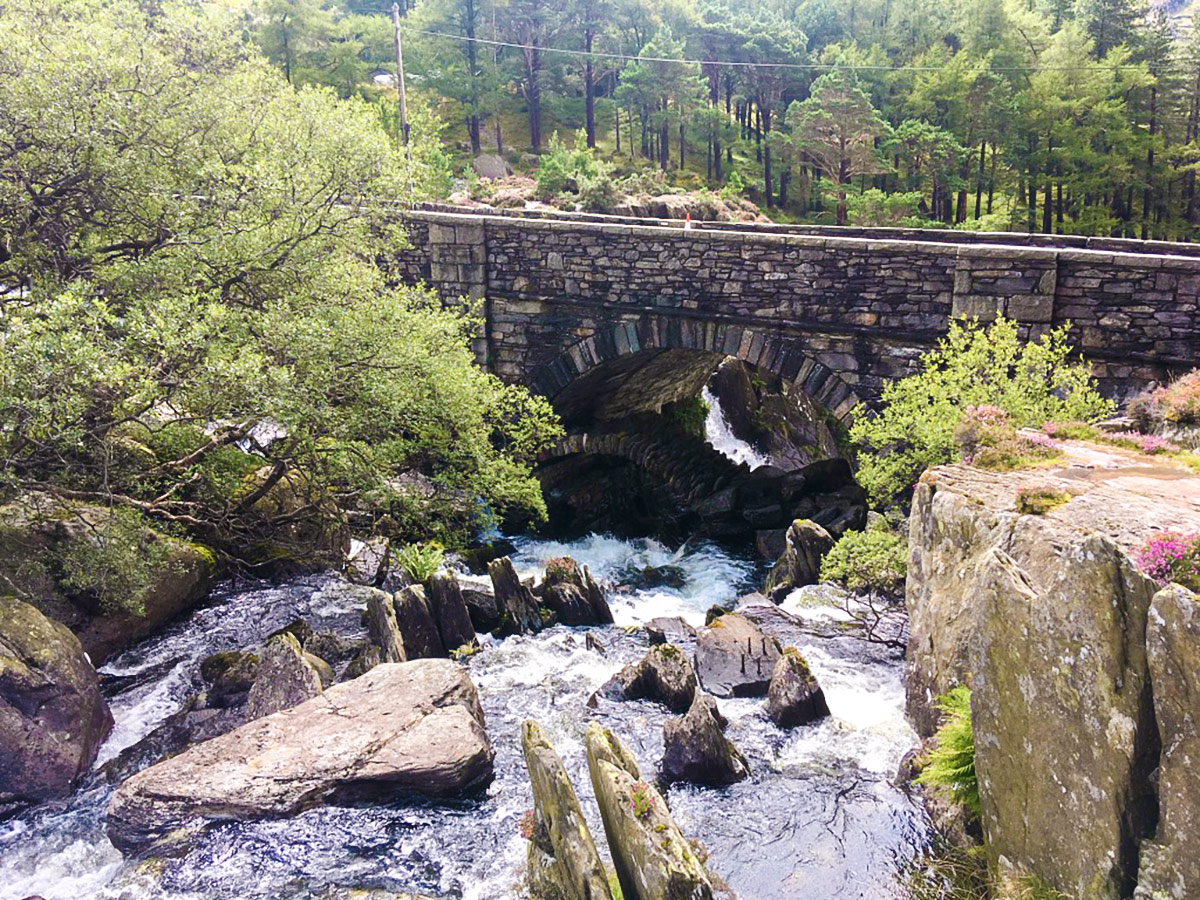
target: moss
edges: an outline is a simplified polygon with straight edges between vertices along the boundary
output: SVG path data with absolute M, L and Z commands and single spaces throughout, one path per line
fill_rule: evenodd
M 671 660 L 678 660 L 682 658 L 682 652 L 675 646 L 671 644 L 665 644 L 660 646 L 658 651 L 661 656 Z
M 796 647 L 787 647 L 782 651 L 782 655 L 789 660 L 792 666 L 798 669 L 806 679 L 811 677 L 811 670 L 807 661 Z
M 1016 508 L 1019 513 L 1034 515 L 1044 515 L 1066 504 L 1072 499 L 1072 495 L 1066 491 L 1049 488 L 1028 487 L 1020 489 L 1016 496 Z

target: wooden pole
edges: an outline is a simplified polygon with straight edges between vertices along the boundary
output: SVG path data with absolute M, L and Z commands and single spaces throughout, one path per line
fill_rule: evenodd
M 405 74 L 403 59 L 400 19 L 400 7 L 398 2 L 392 2 L 392 13 L 394 29 L 397 71 L 401 135 L 404 146 L 407 147 L 409 142 L 409 126 L 407 114 L 406 99 Z

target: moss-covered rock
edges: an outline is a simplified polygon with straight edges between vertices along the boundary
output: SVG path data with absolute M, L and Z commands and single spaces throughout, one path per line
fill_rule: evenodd
M 643 780 L 630 752 L 613 733 L 593 723 L 587 730 L 587 752 L 590 775 L 624 900 L 713 900 L 713 884 L 702 862 L 680 831 L 661 795 L 651 784 Z
M 807 662 L 795 647 L 786 648 L 775 665 L 768 691 L 767 706 L 769 717 L 781 728 L 790 728 L 806 724 L 829 715 L 829 709 L 822 689 Z
M 698 682 L 690 659 L 677 647 L 671 644 L 660 644 L 652 647 L 640 661 L 626 665 L 600 689 L 600 694 L 612 699 L 627 700 L 646 699 L 661 703 L 676 713 L 683 713 L 690 707 L 697 690 Z
M 283 633 L 269 639 L 262 655 L 256 678 L 247 696 L 246 713 L 248 719 L 254 719 L 296 706 L 322 692 L 323 688 L 320 672 L 308 660 L 295 637 L 289 633 Z
M 559 756 L 538 724 L 527 719 L 522 726 L 522 748 L 533 792 L 536 820 L 529 850 L 529 879 L 535 900 L 611 900 L 606 874 L 573 787 Z
M 820 525 L 808 519 L 798 519 L 788 528 L 786 536 L 786 549 L 770 571 L 763 592 L 778 603 L 796 588 L 819 582 L 821 563 L 824 557 L 834 546 L 834 538 Z
M 662 778 L 668 782 L 684 781 L 717 786 L 730 785 L 749 776 L 749 766 L 745 758 L 724 733 L 727 722 L 718 710 L 716 702 L 709 694 L 698 692 L 685 716 L 668 720 L 664 727 L 664 754 L 662 764 Z
M 72 629 L 96 666 L 157 629 L 207 596 L 219 566 L 210 548 L 164 534 L 142 522 L 124 535 L 135 572 L 113 572 L 106 582 L 117 586 L 117 596 L 102 597 L 96 592 L 107 584 L 97 579 L 97 588 L 89 587 L 89 563 L 117 565 L 121 560 L 96 559 L 98 543 L 112 523 L 113 511 L 106 508 L 62 501 L 43 495 L 30 495 L 0 508 L 0 581 L 47 615 Z
M 81 775 L 89 769 L 101 744 L 111 730 L 114 721 L 100 692 L 97 675 L 77 638 L 66 627 L 44 616 L 36 608 L 9 595 L 0 597 L 0 804 L 14 800 L 38 801 L 66 795 Z

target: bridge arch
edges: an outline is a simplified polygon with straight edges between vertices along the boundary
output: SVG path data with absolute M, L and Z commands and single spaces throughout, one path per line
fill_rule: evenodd
M 610 388 L 636 368 L 657 365 L 655 376 L 668 394 L 673 387 L 686 394 L 696 377 L 669 380 L 672 369 L 691 368 L 699 374 L 708 360 L 708 374 L 726 357 L 735 357 L 758 370 L 771 373 L 825 407 L 844 427 L 853 424 L 853 410 L 862 400 L 850 381 L 857 381 L 857 360 L 844 348 L 814 348 L 804 335 L 734 323 L 693 319 L 677 315 L 648 314 L 605 326 L 565 348 L 556 358 L 534 371 L 529 383 L 532 389 L 549 399 L 568 421 L 584 395 L 603 393 L 606 382 Z

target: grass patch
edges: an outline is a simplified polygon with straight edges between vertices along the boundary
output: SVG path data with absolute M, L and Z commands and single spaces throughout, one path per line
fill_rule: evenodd
M 1062 506 L 1071 500 L 1072 496 L 1069 492 L 1046 487 L 1025 487 L 1017 490 L 1016 501 L 1017 511 L 1023 514 L 1044 515 Z

